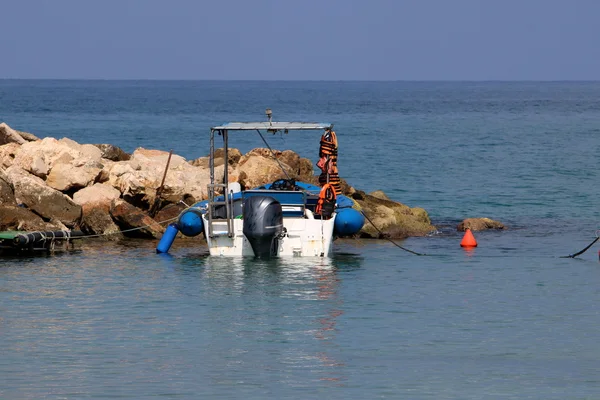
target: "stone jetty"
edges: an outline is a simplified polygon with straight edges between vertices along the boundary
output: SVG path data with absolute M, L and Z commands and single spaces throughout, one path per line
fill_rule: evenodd
M 167 222 L 177 217 L 187 206 L 207 198 L 207 185 L 210 179 L 208 157 L 189 160 L 172 153 L 163 189 L 158 192 L 169 156 L 167 151 L 137 148 L 131 155 L 111 144 L 80 144 L 68 138 L 39 138 L 32 134 L 13 129 L 4 123 L 0 123 L 0 231 L 12 230 L 39 231 L 79 229 L 87 234 L 113 240 L 126 236 L 158 239 L 164 231 Z M 355 208 L 360 209 L 368 218 L 359 236 L 366 238 L 380 238 L 399 239 L 411 236 L 423 236 L 435 230 L 426 211 L 421 208 L 413 208 L 390 199 L 381 191 L 367 194 L 342 181 L 343 193 L 355 201 Z M 274 157 L 268 149 L 258 148 L 242 155 L 237 149 L 230 149 L 227 160 L 229 179 L 240 183 L 242 187 L 251 188 L 286 177 L 280 169 L 280 163 L 291 178 L 306 182 L 318 184 L 313 171 L 313 162 L 289 150 L 274 152 Z M 217 154 L 216 165 L 224 164 L 222 149 Z M 159 205 L 157 213 L 152 218 L 148 210 L 155 204 Z M 217 169 L 217 179 L 221 179 L 222 169 Z

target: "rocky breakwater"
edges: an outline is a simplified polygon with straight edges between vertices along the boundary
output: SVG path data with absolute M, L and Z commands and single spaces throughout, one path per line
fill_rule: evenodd
M 80 229 L 88 234 L 109 239 L 120 239 L 123 235 L 131 237 L 160 238 L 167 222 L 177 217 L 186 206 L 207 198 L 207 185 L 210 179 L 208 156 L 189 161 L 176 154 L 171 156 L 163 187 L 157 199 L 157 190 L 160 186 L 169 156 L 169 152 L 139 148 L 130 155 L 110 144 L 80 144 L 68 138 L 57 139 L 49 137 L 40 139 L 31 134 L 14 130 L 5 124 L 0 124 L 0 231 L 9 230 L 37 231 Z M 434 230 L 426 211 L 420 208 L 412 208 L 389 199 L 381 191 L 368 194 L 354 188 L 342 181 L 343 194 L 354 199 L 356 208 L 364 212 L 369 219 L 360 233 L 360 237 L 397 239 L 411 236 L 423 236 Z M 257 148 L 243 155 L 236 149 L 230 149 L 225 162 L 222 150 L 217 150 L 215 164 L 222 165 L 227 161 L 229 179 L 240 183 L 242 187 L 251 188 L 286 177 L 280 167 L 280 163 L 290 177 L 306 182 L 318 183 L 313 171 L 313 162 L 291 151 L 274 151 L 274 157 L 268 149 Z M 158 213 L 152 218 L 147 211 L 156 203 L 160 205 Z M 217 168 L 216 180 L 222 179 L 223 169 Z

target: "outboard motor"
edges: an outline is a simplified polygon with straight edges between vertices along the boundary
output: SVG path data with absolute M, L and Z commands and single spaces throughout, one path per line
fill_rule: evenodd
M 243 232 L 250 243 L 256 257 L 261 258 L 269 258 L 277 255 L 278 251 L 278 236 L 283 232 L 283 216 L 281 204 L 273 198 L 268 196 L 257 195 L 246 198 L 243 205 Z

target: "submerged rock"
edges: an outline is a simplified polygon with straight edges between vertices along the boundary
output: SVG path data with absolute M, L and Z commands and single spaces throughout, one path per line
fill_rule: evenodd
M 457 231 L 466 231 L 467 228 L 473 231 L 478 231 L 492 229 L 497 229 L 499 230 L 506 229 L 505 225 L 498 221 L 493 220 L 488 218 L 467 218 L 457 225 Z

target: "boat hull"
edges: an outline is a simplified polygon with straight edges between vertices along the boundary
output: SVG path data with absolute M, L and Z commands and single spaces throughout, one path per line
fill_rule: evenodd
M 283 218 L 284 233 L 277 240 L 277 257 L 326 257 L 330 256 L 332 245 L 335 220 L 335 214 L 329 220 L 315 219 L 310 214 L 305 218 Z M 208 223 L 205 219 L 204 227 L 206 239 L 211 256 L 255 256 L 250 243 L 243 232 L 243 219 L 233 219 L 233 234 L 231 238 L 227 234 L 227 221 L 213 221 L 213 237 L 210 237 L 208 230 Z

